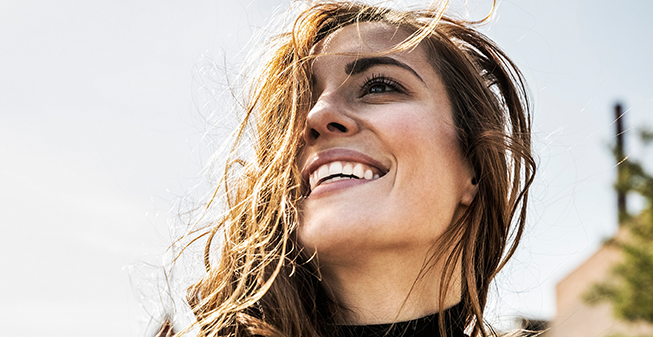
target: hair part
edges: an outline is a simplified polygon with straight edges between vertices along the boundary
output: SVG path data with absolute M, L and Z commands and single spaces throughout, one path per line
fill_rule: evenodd
M 440 260 L 446 268 L 441 278 L 440 309 L 454 276 L 461 276 L 466 326 L 471 326 L 472 336 L 487 336 L 491 333 L 484 326 L 483 315 L 490 283 L 514 252 L 524 230 L 529 187 L 533 181 L 535 162 L 531 154 L 529 105 L 522 75 L 512 61 L 488 38 L 474 30 L 472 23 L 454 20 L 443 16 L 443 10 L 401 11 L 349 2 L 328 2 L 314 5 L 303 11 L 295 21 L 291 31 L 275 36 L 269 43 L 270 52 L 262 62 L 262 67 L 252 82 L 244 105 L 245 113 L 225 167 L 221 185 L 226 197 L 226 211 L 223 217 L 210 224 L 205 252 L 206 275 L 189 289 L 187 297 L 203 336 L 332 336 L 337 334 L 337 324 L 347 312 L 321 284 L 315 259 L 305 253 L 297 243 L 298 211 L 296 205 L 302 197 L 300 173 L 296 161 L 303 145 L 301 135 L 311 103 L 310 61 L 315 57 L 311 52 L 317 43 L 344 26 L 364 22 L 382 22 L 408 32 L 410 36 L 387 53 L 423 45 L 429 61 L 445 85 L 462 151 L 474 172 L 478 191 L 473 201 L 458 220 L 446 229 L 434 247 L 429 266 Z M 253 158 L 247 162 L 238 156 L 249 131 L 253 133 Z M 221 236 L 221 245 L 217 264 L 210 263 L 209 255 L 216 254 L 210 246 L 216 236 Z M 446 336 L 443 324 L 444 317 L 440 314 L 440 330 Z M 212 198 L 205 207 L 215 207 Z M 454 275 L 458 265 L 462 275 Z

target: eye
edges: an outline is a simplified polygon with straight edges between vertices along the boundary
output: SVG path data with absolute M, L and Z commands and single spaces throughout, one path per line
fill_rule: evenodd
M 378 93 L 382 93 L 390 91 L 394 91 L 394 89 L 388 85 L 378 83 L 373 85 L 368 89 L 368 93 L 373 94 Z
M 403 90 L 402 86 L 394 80 L 388 77 L 381 75 L 374 75 L 366 80 L 364 85 L 362 87 L 362 91 L 361 96 L 387 93 L 394 92 L 402 92 Z

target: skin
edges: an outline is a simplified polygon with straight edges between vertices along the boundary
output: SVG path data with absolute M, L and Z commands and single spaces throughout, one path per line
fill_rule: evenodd
M 352 311 L 345 324 L 376 324 L 415 319 L 438 311 L 439 278 L 443 270 L 437 262 L 416 285 L 416 280 L 439 237 L 473 200 L 477 188 L 471 183 L 472 171 L 462 156 L 458 144 L 449 100 L 439 76 L 427 60 L 423 47 L 398 53 L 369 55 L 390 49 L 407 37 L 406 33 L 382 23 L 362 23 L 344 27 L 332 34 L 315 47 L 314 53 L 319 55 L 312 65 L 314 105 L 308 114 L 304 137 L 306 144 L 299 160 L 300 168 L 307 172 L 312 161 L 328 152 L 336 160 L 344 148 L 372 158 L 382 173 L 380 178 L 366 181 L 341 181 L 319 186 L 300 204 L 301 224 L 298 233 L 299 243 L 310 252 L 316 252 L 325 286 L 332 290 L 336 299 Z M 460 301 L 460 281 L 455 280 L 445 299 L 446 308 Z M 361 59 L 370 56 L 393 59 L 365 61 Z M 369 66 L 356 68 L 355 59 Z

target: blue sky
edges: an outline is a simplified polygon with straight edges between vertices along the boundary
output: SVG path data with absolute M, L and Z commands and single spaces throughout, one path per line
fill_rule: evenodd
M 146 278 L 155 268 L 143 267 L 145 263 L 159 264 L 170 241 L 168 223 L 175 220 L 180 197 L 201 180 L 200 172 L 214 147 L 202 136 L 207 127 L 203 118 L 214 104 L 201 89 L 203 83 L 218 90 L 221 85 L 203 71 L 214 62 L 233 76 L 237 72 L 250 36 L 264 25 L 274 9 L 288 7 L 287 0 L 117 1 L 108 2 L 27 0 L 0 2 L 0 255 L 0 328 L 6 336 L 62 335 L 75 336 L 141 336 L 147 327 L 147 311 L 153 311 Z M 648 63 L 652 50 L 653 24 L 649 18 L 653 5 L 651 1 L 500 1 L 492 22 L 481 28 L 515 60 L 525 74 L 533 96 L 535 145 L 540 170 L 531 197 L 529 227 L 518 254 L 500 277 L 488 313 L 495 322 L 509 322 L 514 314 L 548 318 L 555 316 L 555 284 L 599 247 L 601 241 L 616 230 L 615 198 L 610 188 L 615 169 L 606 146 L 613 140 L 612 105 L 618 99 L 629 109 L 625 117 L 627 126 L 653 125 L 653 71 Z M 626 133 L 630 155 L 641 156 L 644 150 L 635 146 L 634 130 Z M 487 1 L 470 1 L 473 17 L 487 9 Z

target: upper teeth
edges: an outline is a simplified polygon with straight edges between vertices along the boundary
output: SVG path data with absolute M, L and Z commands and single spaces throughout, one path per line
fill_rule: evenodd
M 379 174 L 374 173 L 373 168 L 361 163 L 355 163 L 335 161 L 321 166 L 310 175 L 310 186 L 312 190 L 320 183 L 337 181 L 343 179 L 351 179 L 355 178 L 360 179 L 375 179 L 379 178 Z

